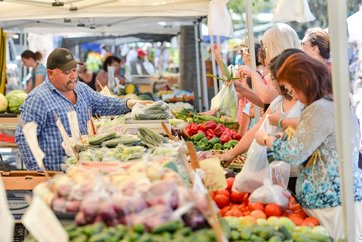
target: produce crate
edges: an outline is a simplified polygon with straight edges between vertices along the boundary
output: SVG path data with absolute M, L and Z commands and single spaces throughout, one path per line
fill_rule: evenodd
M 46 181 L 47 179 L 43 173 L 34 171 L 1 171 L 1 174 L 6 192 L 10 211 L 16 220 L 21 220 L 24 213 L 29 206 L 25 198 L 32 195 L 32 191 L 35 186 L 41 183 Z M 53 176 L 61 172 L 49 171 L 49 175 Z

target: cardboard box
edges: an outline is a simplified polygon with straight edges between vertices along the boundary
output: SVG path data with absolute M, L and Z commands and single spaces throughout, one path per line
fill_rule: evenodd
M 47 179 L 44 174 L 45 173 L 34 171 L 1 171 L 1 175 L 3 179 L 5 190 L 31 190 L 37 185 L 40 183 L 45 182 Z M 62 172 L 52 171 L 48 171 L 50 177 L 60 173 Z
M 0 171 L 3 181 L 7 196 L 9 208 L 16 221 L 20 221 L 22 217 L 29 205 L 26 199 L 27 197 L 32 196 L 32 191 L 34 187 L 43 182 L 48 181 L 44 174 L 39 172 L 33 171 Z M 49 171 L 49 174 L 51 177 L 62 172 Z

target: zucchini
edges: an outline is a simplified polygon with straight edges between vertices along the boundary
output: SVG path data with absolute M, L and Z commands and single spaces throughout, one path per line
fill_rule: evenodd
M 125 135 L 118 138 L 116 138 L 108 140 L 102 143 L 102 145 L 104 145 L 109 148 L 113 148 L 117 146 L 119 144 L 130 145 L 139 142 L 140 140 L 137 136 L 133 135 Z
M 88 144 L 95 145 L 99 145 L 103 142 L 107 140 L 112 139 L 116 137 L 116 133 L 114 132 L 111 133 L 101 134 L 93 136 L 94 137 L 89 138 L 88 142 L 90 143 Z

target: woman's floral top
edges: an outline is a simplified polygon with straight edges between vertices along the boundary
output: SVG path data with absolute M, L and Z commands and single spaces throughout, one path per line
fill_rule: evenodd
M 303 207 L 310 209 L 319 209 L 341 205 L 341 198 L 339 167 L 339 160 L 337 154 L 335 115 L 333 107 L 333 102 L 323 98 L 316 101 L 306 107 L 301 116 L 300 122 L 293 137 L 289 140 L 284 140 L 278 139 L 274 141 L 271 150 L 275 160 L 282 160 L 294 165 L 304 164 L 304 166 L 297 180 L 296 188 L 297 198 Z M 353 118 L 351 144 L 353 152 L 352 157 L 353 164 L 354 194 L 355 201 L 362 201 L 362 170 L 358 168 L 359 143 L 360 139 L 358 123 L 355 114 L 351 111 Z M 312 162 L 310 156 L 316 151 L 320 152 L 320 156 L 315 156 Z

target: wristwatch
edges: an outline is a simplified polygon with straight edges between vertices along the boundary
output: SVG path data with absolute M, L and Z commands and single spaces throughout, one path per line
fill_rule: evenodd
M 266 134 L 264 135 L 263 136 L 263 141 L 265 146 L 267 146 L 267 141 L 269 137 L 269 136 L 270 135 Z

